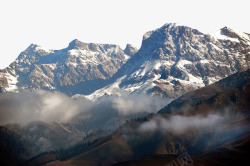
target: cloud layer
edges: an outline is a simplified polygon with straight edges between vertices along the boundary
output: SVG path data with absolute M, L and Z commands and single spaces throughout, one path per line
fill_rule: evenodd
M 159 116 L 154 118 L 149 121 L 144 123 L 139 127 L 139 131 L 144 132 L 152 132 L 157 131 L 166 132 L 170 132 L 181 133 L 185 132 L 190 129 L 200 130 L 201 129 L 212 128 L 222 123 L 226 120 L 226 117 L 222 117 L 221 115 L 215 114 L 211 114 L 206 116 L 205 117 L 196 115 L 197 116 L 180 116 L 182 115 L 171 116 L 170 118 L 166 119 Z
M 161 99 L 157 97 L 153 97 L 146 95 L 140 94 L 142 95 L 133 94 L 132 95 L 119 97 L 120 98 L 115 98 L 113 101 L 113 108 L 114 108 L 121 114 L 125 115 L 143 112 L 154 112 L 158 111 L 169 103 L 170 102 L 165 100 L 167 99 Z
M 59 92 L 51 92 L 40 90 L 39 91 L 31 92 L 9 93 L 0 94 L 0 124 L 2 125 L 10 123 L 19 123 L 26 124 L 30 122 L 36 121 L 53 122 L 67 122 L 79 116 L 83 118 L 91 117 L 97 121 L 96 124 L 102 117 L 106 117 L 106 119 L 111 119 L 115 117 L 123 117 L 137 115 L 141 113 L 148 113 L 157 111 L 169 103 L 169 101 L 165 99 L 161 99 L 145 95 L 130 95 L 118 97 L 106 97 L 98 101 L 94 102 L 88 100 L 84 98 L 73 99 Z
M 25 93 L 23 92 L 15 94 L 11 93 L 1 94 L 0 97 L 1 107 L 0 111 L 1 115 L 1 119 L 0 120 L 1 124 L 12 123 L 26 123 L 34 121 L 43 121 L 50 122 L 48 121 L 59 122 L 64 122 L 69 120 L 79 113 L 80 109 L 79 108 L 79 104 L 73 100 L 61 93 L 57 92 L 51 93 L 53 92 L 40 91 L 35 92 L 29 92 Z

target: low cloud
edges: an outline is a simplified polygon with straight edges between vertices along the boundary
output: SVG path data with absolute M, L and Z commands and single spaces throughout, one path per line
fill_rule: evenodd
M 58 122 L 63 122 L 67 121 L 71 119 L 78 114 L 80 110 L 79 105 L 77 102 L 71 99 L 65 95 L 61 93 L 57 92 L 38 91 L 36 92 L 23 92 L 15 94 L 16 93 L 6 93 L 0 95 L 0 103 L 1 101 L 0 110 L 1 118 L 0 120 L 1 124 L 12 123 L 26 123 L 34 121 L 40 121 L 51 122 L 49 121 Z
M 125 119 L 130 118 L 137 115 L 141 113 L 148 113 L 157 111 L 169 103 L 169 101 L 165 99 L 162 99 L 145 95 L 140 95 L 136 94 L 117 97 L 105 97 L 98 101 L 94 102 L 88 100 L 84 98 L 75 98 L 73 99 L 59 92 L 52 92 L 41 90 L 33 92 L 7 93 L 0 94 L 0 125 L 4 125 L 10 123 L 15 123 L 26 124 L 33 121 L 54 122 L 60 123 L 63 122 L 68 122 L 73 119 L 78 118 L 86 119 L 93 118 L 91 123 L 99 125 L 100 121 L 109 124 L 108 120 L 117 121 L 116 119 L 122 118 Z M 105 126 L 105 124 L 101 124 L 101 126 Z
M 153 97 L 148 95 L 139 94 L 141 95 L 136 94 L 132 94 L 132 95 L 118 97 L 118 98 L 113 99 L 113 108 L 117 110 L 120 114 L 126 115 L 143 112 L 154 112 L 158 111 L 165 106 L 171 101 L 157 97 Z
M 154 118 L 147 122 L 145 122 L 139 127 L 139 131 L 142 132 L 155 132 L 153 131 L 169 132 L 181 133 L 185 132 L 190 129 L 200 130 L 201 129 L 212 128 L 226 121 L 226 117 L 222 117 L 221 115 L 215 114 L 211 114 L 204 117 L 205 116 L 180 116 L 182 115 L 171 116 L 170 118 L 166 119 L 159 116 Z

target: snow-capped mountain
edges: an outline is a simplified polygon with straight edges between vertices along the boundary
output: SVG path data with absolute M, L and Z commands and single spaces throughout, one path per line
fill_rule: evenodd
M 117 45 L 105 44 L 95 44 L 91 43 L 89 44 L 81 42 L 78 40 L 73 40 L 66 49 L 58 50 L 49 50 L 37 45 L 32 44 L 24 51 L 18 57 L 10 66 L 0 72 L 0 86 L 7 91 L 17 91 L 23 89 L 35 89 L 58 90 L 66 93 L 70 95 L 77 93 L 86 94 L 98 89 L 98 87 L 103 87 L 105 81 L 113 76 L 117 71 L 137 50 L 129 44 L 124 51 Z
M 250 63 L 250 35 L 225 27 L 214 33 L 208 34 L 204 34 L 195 29 L 181 25 L 175 24 L 165 24 L 160 28 L 146 33 L 143 37 L 142 45 L 139 50 L 128 44 L 123 51 L 118 45 L 100 44 L 89 44 L 81 42 L 77 40 L 72 41 L 67 48 L 60 50 L 51 50 L 45 49 L 37 45 L 31 45 L 23 52 L 19 56 L 10 66 L 5 69 L 0 71 L 0 84 L 3 91 L 16 91 L 24 89 L 43 89 L 60 91 L 70 95 L 81 94 L 92 100 L 107 95 L 117 95 L 135 93 L 143 93 L 174 98 L 188 91 L 211 84 L 236 72 L 249 69 Z
M 142 45 L 139 51 L 123 65 L 115 75 L 117 78 L 115 82 L 103 88 L 88 96 L 89 99 L 95 99 L 105 95 L 120 95 L 121 91 L 126 91 L 129 93 L 145 93 L 155 95 L 171 97 L 176 97 L 188 91 L 202 87 L 215 82 L 232 74 L 238 71 L 243 71 L 249 69 L 250 65 L 250 34 L 239 32 L 235 30 L 225 27 L 214 33 L 210 34 L 204 34 L 195 29 L 180 25 L 174 24 L 166 24 L 158 29 L 146 33 L 143 37 Z

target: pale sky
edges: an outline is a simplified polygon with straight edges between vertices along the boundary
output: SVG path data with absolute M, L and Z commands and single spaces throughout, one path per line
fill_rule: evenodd
M 146 32 L 160 27 L 166 23 L 176 23 L 185 25 L 199 30 L 204 33 L 208 33 L 213 32 L 225 26 L 244 32 L 250 33 L 250 0 L 206 0 L 208 1 L 200 0 L 0 0 L 0 69 L 7 67 L 12 62 L 17 58 L 19 54 L 23 51 L 32 43 L 37 44 L 52 49 L 61 49 L 67 47 L 69 42 L 75 39 L 88 43 L 119 44 L 123 49 L 128 42 L 134 45 L 139 49 L 140 48 L 143 35 Z

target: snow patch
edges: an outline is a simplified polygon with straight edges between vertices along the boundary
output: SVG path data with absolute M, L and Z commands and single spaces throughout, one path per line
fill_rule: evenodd
M 18 83 L 18 76 L 14 76 L 11 74 L 7 73 L 6 75 L 8 83 L 8 88 L 7 86 L 6 91 L 8 91 L 12 92 L 17 90 L 18 88 L 16 84 Z
M 71 55 L 77 56 L 78 55 L 78 51 L 75 49 L 71 49 L 73 50 L 69 50 L 68 53 Z
M 42 64 L 45 66 L 51 69 L 52 71 L 56 69 L 57 65 L 58 64 L 52 63 L 50 64 Z M 18 69 L 21 70 L 23 70 L 23 68 Z
M 233 29 L 232 31 L 233 31 L 239 36 L 242 38 L 249 40 L 250 43 L 250 38 L 246 33 L 238 31 L 238 30 Z
M 223 50 L 214 44 L 212 43 L 210 44 L 216 49 L 221 51 Z
M 203 79 L 200 77 L 196 77 L 190 74 L 188 74 L 186 73 L 189 78 L 189 82 L 191 83 L 198 84 L 204 86 Z
M 219 30 L 213 33 L 210 33 L 211 36 L 218 40 L 229 40 L 233 42 L 239 42 L 239 40 L 238 39 L 229 37 L 221 34 L 221 30 Z
M 41 50 L 46 52 L 49 53 L 53 53 L 54 51 L 54 50 L 46 48 L 41 46 L 38 46 L 34 49 L 37 51 Z
M 161 63 L 159 62 L 155 64 L 154 69 L 159 70 L 161 66 Z
M 121 82 L 126 76 L 126 75 L 120 78 L 114 83 L 103 88 L 98 90 L 93 93 L 89 95 L 86 95 L 85 97 L 90 100 L 94 101 L 103 96 L 108 95 L 115 95 L 120 96 L 121 94 L 119 92 L 120 88 L 119 86 Z
M 178 67 L 182 69 L 186 68 L 184 66 L 188 64 L 194 64 L 190 61 L 186 60 L 179 60 L 177 64 Z
M 210 61 L 206 59 L 201 60 L 199 62 L 203 64 L 210 63 Z
M 126 60 L 130 59 L 130 56 L 129 56 L 125 54 L 124 53 L 125 59 Z
M 135 85 L 131 86 L 127 88 L 125 88 L 125 90 L 131 93 L 140 88 L 141 88 L 141 85 L 133 86 Z

